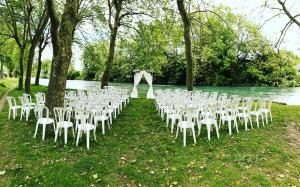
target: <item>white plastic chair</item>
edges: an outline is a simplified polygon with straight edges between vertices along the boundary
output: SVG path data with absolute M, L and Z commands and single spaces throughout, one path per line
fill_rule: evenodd
M 262 103 L 261 100 L 259 100 L 255 102 L 254 110 L 250 111 L 250 115 L 253 116 L 255 116 L 256 120 L 257 127 L 259 127 L 259 118 L 260 116 L 262 120 L 262 124 L 264 127 L 264 117 L 263 113 L 260 109 L 262 108 L 260 107 Z
M 226 111 L 225 109 L 225 113 L 222 114 L 220 118 L 219 129 L 221 128 L 221 124 L 222 125 L 226 122 L 228 123 L 229 135 L 232 135 L 232 122 L 234 126 L 235 129 L 236 127 L 236 132 L 239 133 L 237 121 L 237 115 L 236 110 L 237 112 L 236 108 L 239 106 L 231 105 L 231 106 L 230 105 Z
M 272 122 L 272 114 L 271 110 L 272 104 L 272 100 L 270 99 L 262 99 L 261 102 L 261 108 L 258 110 L 261 112 L 264 114 L 265 114 L 266 124 L 268 124 L 268 114 L 269 114 L 271 122 Z
M 38 105 L 36 106 L 36 110 L 37 120 L 36 127 L 34 135 L 34 138 L 36 138 L 37 132 L 40 124 L 41 125 L 43 126 L 42 139 L 43 141 L 45 138 L 45 133 L 47 124 L 48 125 L 53 125 L 54 132 L 55 134 L 55 124 L 53 119 L 51 118 L 49 118 L 49 110 L 48 108 L 43 106 Z
M 36 104 L 32 102 L 32 98 L 30 94 L 23 93 L 25 94 L 22 95 L 28 99 L 28 104 L 30 104 L 30 106 L 35 106 Z
M 30 103 L 30 99 L 29 101 L 28 97 L 21 96 L 20 98 L 19 96 L 19 99 L 21 103 L 21 115 L 20 119 L 21 121 L 23 116 L 24 116 L 26 120 L 27 122 L 30 114 L 31 109 L 32 110 L 34 110 L 34 105 L 33 107 Z
M 198 136 L 200 135 L 202 126 L 203 124 L 206 125 L 207 129 L 207 134 L 209 142 L 211 138 L 210 136 L 211 132 L 214 129 L 211 127 L 215 127 L 216 132 L 217 136 L 218 139 L 219 137 L 219 128 L 217 123 L 215 110 L 211 107 L 207 107 L 207 108 L 203 110 L 203 112 L 199 115 L 201 116 L 199 122 L 199 127 Z
M 238 114 L 237 115 L 238 118 L 242 121 L 243 121 L 243 122 L 245 126 L 245 129 L 247 132 L 248 128 L 248 121 L 250 121 L 251 128 L 253 129 L 252 120 L 251 118 L 250 111 L 252 107 L 252 98 L 248 98 L 244 103 L 242 107 L 239 107 L 239 111 L 240 110 Z
M 83 132 L 86 133 L 87 147 L 88 150 L 90 146 L 90 131 L 93 131 L 94 137 L 95 142 L 96 140 L 96 126 L 92 123 L 93 119 L 93 115 L 92 112 L 84 110 L 80 110 L 78 111 L 74 111 L 77 113 L 79 121 L 77 136 L 76 144 L 78 147 L 79 140 L 82 135 Z
M 8 97 L 6 98 L 9 105 L 9 110 L 8 119 L 10 119 L 11 113 L 12 111 L 13 115 L 13 119 L 15 119 L 16 115 L 17 117 L 18 109 L 22 109 L 20 108 L 22 107 L 16 104 L 16 99 L 13 97 Z
M 185 109 L 180 111 L 179 114 L 180 116 L 179 121 L 177 127 L 176 135 L 176 139 L 177 139 L 179 130 L 180 128 L 183 132 L 183 146 L 186 146 L 186 133 L 187 129 L 190 129 L 192 132 L 193 137 L 194 141 L 195 145 L 196 144 L 196 140 L 195 131 L 194 126 L 195 128 L 195 123 L 193 122 L 194 116 L 196 109 L 192 109 L 193 108 L 189 109 Z
M 68 133 L 68 129 L 71 128 L 73 133 L 74 139 L 75 137 L 75 135 L 73 123 L 71 121 L 71 112 L 73 112 L 69 109 L 67 108 L 57 107 L 56 107 L 53 109 L 54 111 L 56 125 L 55 138 L 55 143 L 57 140 L 58 134 L 59 132 L 61 136 L 61 130 L 64 129 L 64 143 L 67 144 Z
M 36 105 L 44 106 L 45 104 L 45 100 L 46 102 L 45 98 L 45 94 L 41 92 L 39 92 L 35 94 L 36 101 Z
M 97 106 L 94 111 L 93 109 L 94 120 L 95 126 L 98 126 L 98 122 L 101 121 L 102 129 L 102 134 L 105 134 L 105 123 L 106 121 L 109 129 L 111 128 L 110 125 L 110 120 L 109 116 L 108 109 L 107 105 L 97 105 Z

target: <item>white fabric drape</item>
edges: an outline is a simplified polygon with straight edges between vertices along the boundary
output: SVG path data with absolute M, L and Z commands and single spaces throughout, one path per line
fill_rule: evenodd
M 150 99 L 154 99 L 155 97 L 154 95 L 152 86 L 153 78 L 151 74 L 145 71 L 144 74 L 144 76 L 146 80 L 149 85 L 149 89 L 147 93 L 147 98 Z
M 146 80 L 149 85 L 149 89 L 147 93 L 147 98 L 150 99 L 154 99 L 155 97 L 153 92 L 152 81 L 153 83 L 153 78 L 151 74 L 152 73 L 149 73 L 145 71 L 139 71 L 141 72 L 136 72 L 134 76 L 134 86 L 131 93 L 131 98 L 138 98 L 138 95 L 137 86 L 140 82 L 143 76 L 144 76 Z
M 131 93 L 131 98 L 138 98 L 138 95 L 137 86 L 141 80 L 142 76 L 143 76 L 143 72 L 136 72 L 134 76 L 134 85 L 133 89 Z

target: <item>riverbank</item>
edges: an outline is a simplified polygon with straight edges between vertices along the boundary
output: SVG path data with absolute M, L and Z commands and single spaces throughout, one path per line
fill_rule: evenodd
M 148 100 L 143 97 L 137 99 L 133 99 L 113 123 L 112 128 L 103 136 L 99 130 L 96 134 L 97 142 L 91 141 L 91 150 L 86 150 L 85 141 L 81 141 L 79 147 L 75 146 L 75 141 L 70 134 L 68 144 L 64 145 L 63 138 L 59 138 L 58 143 L 54 143 L 54 133 L 51 127 L 47 128 L 45 141 L 41 140 L 40 130 L 36 139 L 32 138 L 35 127 L 35 120 L 32 114 L 28 123 L 18 120 L 7 120 L 7 104 L 4 111 L 0 113 L 0 145 L 1 149 L 0 160 L 0 183 L 4 186 L 96 186 L 129 186 L 171 186 L 197 186 L 201 185 L 210 186 L 300 186 L 300 166 L 299 145 L 294 143 L 296 138 L 290 134 L 299 133 L 300 125 L 300 107 L 274 104 L 272 108 L 273 116 L 273 123 L 260 128 L 256 127 L 252 130 L 246 132 L 241 124 L 239 134 L 228 135 L 228 129 L 224 126 L 220 132 L 220 140 L 214 134 L 210 143 L 207 139 L 206 131 L 203 130 L 197 140 L 197 144 L 193 145 L 192 137 L 188 136 L 186 148 L 182 146 L 182 135 L 175 141 L 175 135 L 166 130 L 165 124 L 158 116 L 154 106 L 153 100 Z M 47 91 L 45 86 L 32 86 L 32 95 L 38 91 Z M 10 94 L 16 97 L 22 94 L 22 91 L 16 90 Z
M 289 105 L 300 105 L 300 87 L 295 87 L 293 88 L 289 87 L 285 88 L 281 87 L 260 87 L 238 86 L 233 87 L 225 86 L 195 86 L 194 89 L 197 90 L 212 92 L 227 93 L 231 95 L 238 95 L 242 97 L 249 97 L 247 96 L 256 97 L 268 97 L 272 98 L 274 102 L 283 103 Z M 90 86 L 100 86 L 100 82 L 96 81 L 71 80 L 70 80 L 67 80 L 67 89 L 86 89 Z M 157 89 L 186 89 L 184 85 L 158 85 L 154 84 L 153 86 L 154 90 Z M 131 89 L 133 88 L 133 84 L 127 83 L 110 83 L 110 85 Z M 141 84 L 137 87 L 139 92 L 146 93 L 149 87 L 147 84 Z M 49 81 L 48 79 L 41 79 L 40 81 L 41 85 L 47 86 Z

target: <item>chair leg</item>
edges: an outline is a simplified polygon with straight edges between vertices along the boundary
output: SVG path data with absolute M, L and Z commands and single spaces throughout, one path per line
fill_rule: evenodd
M 86 132 L 87 145 L 87 149 L 89 149 L 89 145 L 90 141 L 89 143 L 90 136 L 89 138 L 90 134 L 90 131 L 88 129 Z
M 21 111 L 20 122 L 22 119 L 22 118 L 24 111 L 22 108 Z
M 270 114 L 271 124 L 273 122 L 272 119 L 272 114 L 270 109 Z
M 196 145 L 196 141 L 195 130 L 193 126 L 192 131 L 194 142 Z
M 58 135 L 59 131 L 59 128 L 57 126 L 55 133 L 55 140 L 54 140 L 56 143 Z
M 259 115 L 256 115 L 256 120 L 257 126 L 259 129 Z
M 186 128 L 183 128 L 183 146 L 186 146 Z
M 252 130 L 253 128 L 253 126 L 251 116 L 249 117 L 251 128 Z
M 219 140 L 219 131 L 217 123 L 214 124 L 216 129 L 217 137 Z
M 232 120 L 228 120 L 228 122 L 229 134 L 231 137 L 232 134 L 231 121 Z
M 199 136 L 201 132 L 202 125 L 199 121 L 198 130 L 198 136 Z
M 244 118 L 244 124 L 245 122 L 244 126 L 245 124 L 245 130 L 248 131 L 248 127 L 247 124 L 248 126 L 247 121 L 248 121 L 247 118 Z
M 102 134 L 105 134 L 105 126 L 104 121 L 100 121 L 102 122 Z
M 259 114 L 261 115 L 262 121 L 263 127 L 264 125 L 264 117 L 263 113 Z
M 42 140 L 46 139 L 45 138 L 46 124 L 43 124 L 43 129 Z
M 266 120 L 266 124 L 268 124 L 268 112 L 265 113 Z
M 210 142 L 210 137 L 211 129 L 210 125 L 207 125 L 207 129 L 208 139 Z
M 175 119 L 173 118 L 172 117 L 171 126 L 171 133 L 173 133 L 173 131 L 175 123 Z
M 67 144 L 67 140 L 68 132 L 68 128 L 64 128 L 64 140 L 65 144 Z
M 34 138 L 36 138 L 37 133 L 39 124 L 37 122 L 36 127 L 34 135 Z
M 238 124 L 237 125 L 237 120 L 235 118 L 234 122 L 236 129 L 237 133 L 239 133 Z
M 109 123 L 109 120 L 107 120 L 108 129 L 109 129 L 110 131 L 111 127 Z
M 93 130 L 94 138 L 95 141 L 97 141 L 96 136 L 96 130 L 97 129 Z
M 75 138 L 76 136 L 75 137 L 75 132 L 74 127 L 70 127 L 72 128 L 73 137 Z
M 11 111 L 11 109 L 9 109 L 8 119 L 10 119 Z
M 79 130 L 78 129 L 77 135 L 76 146 L 78 146 L 80 135 L 81 137 L 81 132 L 83 131 Z
M 177 139 L 179 130 L 179 127 L 177 125 L 176 135 L 175 139 Z

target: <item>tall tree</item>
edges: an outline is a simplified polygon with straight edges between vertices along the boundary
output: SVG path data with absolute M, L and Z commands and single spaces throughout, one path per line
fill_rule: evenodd
M 29 19 L 32 13 L 33 9 L 33 7 L 27 2 L 29 1 L 21 0 L 2 0 L 4 1 L 0 1 L 0 20 L 1 24 L 5 25 L 7 29 L 1 29 L 0 34 L 5 37 L 12 38 L 13 38 L 17 45 L 19 50 L 19 78 L 18 89 L 23 89 L 23 79 L 24 71 L 23 64 L 25 52 L 27 45 L 30 27 L 30 19 Z
M 47 32 L 45 33 L 41 36 L 41 37 L 39 41 L 38 48 L 38 61 L 36 74 L 35 81 L 35 85 L 39 85 L 40 76 L 42 67 L 42 54 L 48 44 L 49 44 L 50 34 L 51 33 Z
M 184 0 L 177 0 L 177 6 L 182 20 L 184 32 L 185 49 L 186 63 L 186 84 L 187 90 L 192 91 L 193 89 L 193 67 L 192 52 L 191 33 L 191 22 L 189 17 L 186 11 L 185 6 Z
M 54 0 L 47 0 L 47 7 L 50 19 L 51 26 L 50 31 L 52 40 L 53 52 L 53 56 L 51 70 L 50 79 L 48 88 L 47 99 L 47 106 L 51 109 L 57 106 L 63 106 L 64 98 L 64 93 L 66 85 L 68 70 L 71 61 L 72 53 L 72 45 L 74 37 L 74 34 L 78 20 L 79 0 L 66 0 L 61 18 L 60 19 L 55 7 Z
M 139 0 L 107 0 L 108 10 L 108 24 L 110 33 L 109 52 L 107 58 L 107 60 L 104 72 L 102 76 L 101 85 L 102 88 L 108 85 L 109 80 L 111 76 L 112 67 L 114 59 L 115 53 L 116 43 L 119 27 L 123 25 L 129 28 L 133 27 L 131 26 L 133 25 L 129 24 L 135 21 L 129 18 L 135 16 L 139 15 L 141 17 L 145 16 L 150 17 L 148 16 L 153 17 L 151 15 L 147 13 L 147 10 L 150 9 L 151 4 L 147 1 Z M 156 1 L 148 1 L 155 4 Z M 104 13 L 100 11 L 100 15 Z
M 103 87 L 108 85 L 109 79 L 111 74 L 112 66 L 114 60 L 116 41 L 117 35 L 121 20 L 121 19 L 123 16 L 124 15 L 121 16 L 122 7 L 122 3 L 124 3 L 124 0 L 108 0 L 109 16 L 108 25 L 109 23 L 110 34 L 109 53 L 108 52 L 107 63 L 102 77 L 101 84 L 102 89 Z M 115 10 L 113 23 L 112 24 L 113 14 L 113 9 Z
M 35 10 L 33 14 L 31 14 L 30 19 L 29 41 L 30 41 L 29 54 L 27 61 L 27 66 L 25 84 L 25 92 L 30 94 L 31 77 L 33 61 L 35 55 L 35 51 L 40 39 L 43 34 L 48 23 L 49 17 L 49 15 L 47 9 L 45 5 L 40 5 L 40 3 L 36 2 L 33 5 L 29 0 L 29 5 L 33 7 L 34 11 Z

